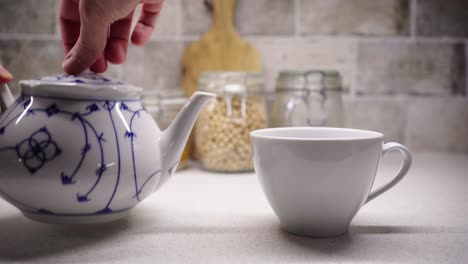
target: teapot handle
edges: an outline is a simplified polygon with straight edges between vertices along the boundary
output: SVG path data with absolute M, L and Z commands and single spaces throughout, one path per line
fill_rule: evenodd
M 4 112 L 14 101 L 14 98 L 10 90 L 7 85 L 8 84 L 0 84 L 0 114 Z

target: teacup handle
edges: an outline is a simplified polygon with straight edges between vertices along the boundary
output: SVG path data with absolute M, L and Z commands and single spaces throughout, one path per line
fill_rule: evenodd
M 388 190 L 397 184 L 407 173 L 411 165 L 412 161 L 412 156 L 408 149 L 404 146 L 398 143 L 392 142 L 383 145 L 383 149 L 382 156 L 391 151 L 396 150 L 402 154 L 403 158 L 403 162 L 396 176 L 389 182 L 379 187 L 371 192 L 368 197 L 365 203 L 367 203 Z

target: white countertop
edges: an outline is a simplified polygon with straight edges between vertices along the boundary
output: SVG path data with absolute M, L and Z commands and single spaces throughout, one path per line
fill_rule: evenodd
M 44 263 L 220 263 L 276 263 L 344 262 L 373 263 L 379 262 L 442 263 L 468 263 L 468 155 L 416 154 L 409 175 L 397 186 L 362 208 L 353 221 L 349 233 L 338 238 L 315 239 L 293 236 L 280 230 L 276 218 L 266 200 L 254 174 L 213 174 L 191 169 L 179 172 L 166 186 L 146 200 L 133 211 L 131 216 L 110 224 L 85 226 L 59 226 L 36 223 L 24 218 L 19 211 L 5 202 L 0 200 L 0 262 L 9 261 Z M 398 169 L 398 158 L 392 156 L 383 160 L 376 184 L 382 183 Z

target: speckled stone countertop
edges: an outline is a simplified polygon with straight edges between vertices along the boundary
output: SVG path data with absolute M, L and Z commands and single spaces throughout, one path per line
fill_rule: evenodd
M 194 169 L 180 171 L 168 184 L 137 207 L 130 216 L 116 222 L 102 225 L 78 226 L 60 226 L 35 223 L 23 217 L 19 211 L 5 202 L 0 200 L 0 262 L 77 263 L 291 263 L 332 262 L 361 263 L 400 262 L 417 263 L 468 263 L 468 156 L 443 154 L 416 154 L 409 175 L 393 189 L 363 207 L 354 219 L 347 234 L 337 238 L 317 239 L 294 236 L 280 230 L 276 218 L 266 200 L 254 174 L 213 174 Z M 392 155 L 382 161 L 376 184 L 386 181 L 399 168 L 399 158 Z

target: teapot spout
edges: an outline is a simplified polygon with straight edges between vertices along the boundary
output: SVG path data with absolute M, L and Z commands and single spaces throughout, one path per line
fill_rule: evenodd
M 14 102 L 14 98 L 10 90 L 6 84 L 0 84 L 0 113 L 2 113 Z
M 168 172 L 170 176 L 173 173 L 177 166 L 192 129 L 198 116 L 205 105 L 211 101 L 215 96 L 215 94 L 204 92 L 195 92 L 183 107 L 168 128 L 163 132 L 160 140 L 162 160 L 162 164 L 164 171 Z

